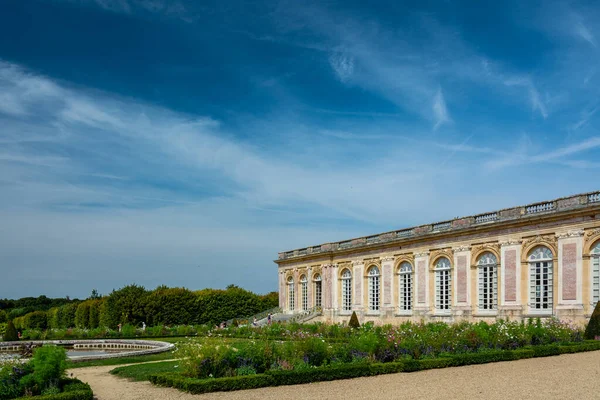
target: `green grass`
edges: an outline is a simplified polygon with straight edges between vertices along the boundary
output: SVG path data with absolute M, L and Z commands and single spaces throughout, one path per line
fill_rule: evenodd
M 162 353 L 149 355 L 139 356 L 135 356 L 98 360 L 79 362 L 68 361 L 67 365 L 69 369 L 77 368 L 97 366 L 104 366 L 117 365 L 138 363 L 142 363 L 152 361 L 173 360 L 174 356 L 171 351 Z
M 157 373 L 177 371 L 177 367 L 180 361 L 167 361 L 165 362 L 151 363 L 128 366 L 120 367 L 114 369 L 109 372 L 114 375 L 136 381 L 149 381 L 149 376 Z

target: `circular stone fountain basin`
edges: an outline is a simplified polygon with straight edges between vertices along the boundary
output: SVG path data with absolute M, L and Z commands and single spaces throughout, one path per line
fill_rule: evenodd
M 5 342 L 0 342 L 0 359 L 7 358 L 18 358 L 25 347 L 30 345 L 37 347 L 47 344 L 52 344 L 63 347 L 67 350 L 67 355 L 70 360 L 75 362 L 104 359 L 145 355 L 162 353 L 174 349 L 174 344 L 164 342 L 147 340 L 107 339 L 101 340 L 60 340 Z

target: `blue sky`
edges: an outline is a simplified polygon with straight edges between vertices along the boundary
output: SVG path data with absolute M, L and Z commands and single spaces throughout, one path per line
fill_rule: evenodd
M 103 293 L 133 282 L 152 288 L 162 284 L 200 289 L 234 283 L 258 292 L 277 290 L 276 252 L 437 221 L 598 189 L 600 166 L 600 47 L 600 6 L 593 2 L 432 2 L 270 1 L 244 2 L 137 0 L 0 0 L 0 269 L 0 298 L 36 295 L 86 297 L 94 287 Z

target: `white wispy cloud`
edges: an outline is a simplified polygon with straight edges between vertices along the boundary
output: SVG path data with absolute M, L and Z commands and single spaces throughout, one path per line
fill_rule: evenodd
M 590 44 L 594 47 L 596 47 L 596 43 L 594 35 L 591 32 L 583 22 L 579 21 L 574 24 L 575 25 L 574 29 L 577 35 Z
M 432 108 L 435 120 L 434 130 L 438 129 L 441 125 L 450 121 L 449 113 L 447 109 L 442 90 L 439 88 L 435 96 L 433 101 Z
M 545 120 L 548 116 L 548 111 L 545 103 L 542 99 L 537 89 L 534 84 L 530 78 L 517 77 L 515 78 L 510 78 L 504 81 L 505 86 L 518 86 L 526 88 L 528 92 L 532 111 L 538 111 Z
M 336 75 L 341 82 L 348 82 L 352 76 L 354 72 L 354 59 L 353 57 L 343 53 L 334 53 L 329 56 L 329 61 Z

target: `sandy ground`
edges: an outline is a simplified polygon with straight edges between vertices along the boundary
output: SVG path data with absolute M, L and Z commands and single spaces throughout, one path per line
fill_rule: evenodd
M 147 382 L 133 382 L 108 374 L 115 366 L 83 368 L 72 370 L 75 376 L 90 384 L 98 400 L 153 399 L 167 400 L 184 399 L 206 400 L 211 399 L 299 399 L 303 398 L 340 399 L 481 399 L 491 400 L 498 399 L 600 399 L 600 351 L 585 353 L 480 365 L 431 370 L 412 373 L 403 373 L 319 383 L 197 395 L 188 394 L 174 389 L 157 387 Z

